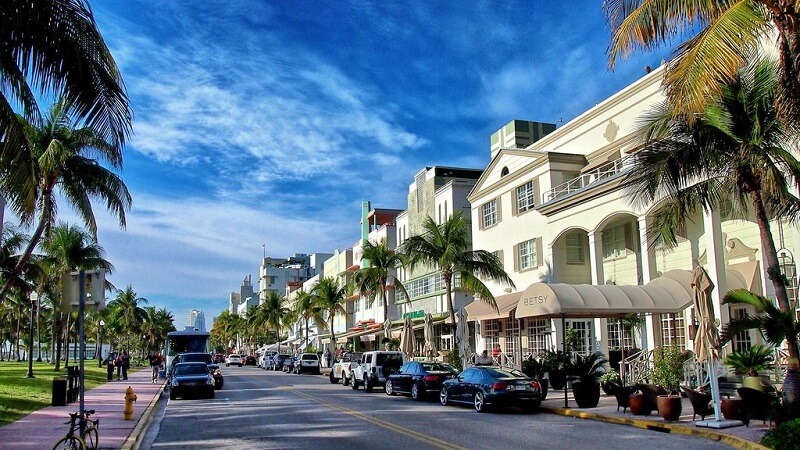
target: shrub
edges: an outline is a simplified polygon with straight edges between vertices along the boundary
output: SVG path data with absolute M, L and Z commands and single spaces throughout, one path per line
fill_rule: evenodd
M 762 439 L 761 444 L 770 448 L 778 450 L 787 450 L 800 448 L 800 419 L 794 419 L 780 425 L 773 429 L 768 430 Z
M 683 364 L 685 360 L 685 356 L 678 346 L 666 346 L 655 349 L 653 353 L 653 371 L 651 377 L 653 383 L 665 389 L 671 394 L 677 394 L 679 391 L 679 387 L 683 380 Z
M 615 383 L 621 386 L 622 381 L 619 373 L 615 370 L 612 369 L 602 374 L 599 381 L 602 383 Z
M 773 350 L 768 347 L 760 345 L 755 345 L 747 349 L 734 352 L 725 358 L 724 362 L 733 369 L 736 374 L 745 374 L 749 376 L 758 376 L 758 373 L 766 370 L 773 361 Z

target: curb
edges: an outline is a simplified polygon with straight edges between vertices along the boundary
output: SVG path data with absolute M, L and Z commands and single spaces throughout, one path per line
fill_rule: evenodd
M 736 448 L 746 450 L 768 450 L 768 448 L 757 443 L 732 435 L 711 431 L 707 429 L 697 428 L 665 422 L 660 422 L 638 419 L 631 419 L 609 416 L 588 412 L 571 409 L 553 408 L 542 406 L 539 411 L 549 413 L 621 425 L 631 426 L 644 429 L 668 433 L 673 433 L 693 436 L 721 442 Z
M 158 390 L 146 408 L 145 411 L 134 428 L 125 441 L 121 448 L 123 450 L 138 450 L 146 430 L 149 426 L 155 409 L 155 405 L 160 399 L 166 385 L 166 382 Z

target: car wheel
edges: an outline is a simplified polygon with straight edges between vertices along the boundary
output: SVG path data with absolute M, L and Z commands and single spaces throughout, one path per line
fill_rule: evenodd
M 350 379 L 348 377 L 344 376 L 343 376 L 342 380 L 343 386 L 348 386 L 350 382 Z
M 391 380 L 387 380 L 386 382 L 385 389 L 386 394 L 393 396 L 396 394 L 393 389 L 392 381 Z
M 448 392 L 446 387 L 442 387 L 440 391 L 439 398 L 441 405 L 446 406 L 449 404 Z
M 332 371 L 329 375 L 329 379 L 331 384 L 338 384 L 338 379 L 334 377 L 333 373 Z
M 371 392 L 373 387 L 373 383 L 370 378 L 366 378 L 366 379 L 364 382 L 364 386 L 365 392 Z
M 229 367 L 229 364 L 227 363 L 224 365 L 227 367 Z
M 475 393 L 474 400 L 474 406 L 476 411 L 479 412 L 485 412 L 486 408 L 485 399 L 484 394 L 479 391 Z
M 359 383 L 357 379 L 352 379 L 351 382 L 351 387 L 353 390 L 357 390 L 359 386 Z
M 414 383 L 411 388 L 411 398 L 414 400 L 419 401 L 423 399 L 423 395 L 420 391 L 420 387 L 418 383 Z

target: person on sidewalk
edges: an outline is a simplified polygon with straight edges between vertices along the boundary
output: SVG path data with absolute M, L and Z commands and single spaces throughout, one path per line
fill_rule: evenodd
M 123 380 L 128 380 L 128 370 L 130 366 L 130 359 L 126 349 L 124 350 L 122 354 L 122 374 Z
M 161 357 L 157 354 L 150 353 L 147 358 L 151 367 L 152 373 L 152 383 L 155 384 L 158 380 L 161 363 Z
M 477 357 L 475 361 L 475 365 L 478 366 L 491 366 L 493 363 L 493 358 L 489 357 L 488 352 L 487 350 L 483 350 L 480 356 Z
M 109 352 L 109 353 L 105 361 L 105 362 L 107 369 L 107 381 L 112 381 L 113 379 L 115 356 L 114 352 Z
M 114 365 L 116 369 L 116 380 L 121 380 L 122 362 L 122 355 L 121 353 L 116 355 L 116 357 L 114 361 Z

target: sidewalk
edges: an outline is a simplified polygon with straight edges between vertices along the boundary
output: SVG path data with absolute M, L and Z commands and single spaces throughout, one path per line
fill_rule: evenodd
M 542 402 L 541 411 L 584 419 L 595 420 L 664 432 L 691 435 L 707 439 L 716 440 L 740 449 L 766 449 L 759 444 L 770 424 L 765 424 L 758 420 L 751 420 L 749 427 L 743 426 L 721 429 L 714 429 L 697 427 L 692 419 L 693 407 L 687 398 L 682 398 L 682 414 L 679 420 L 675 422 L 664 421 L 655 411 L 649 416 L 636 416 L 631 413 L 629 408 L 624 414 L 621 407 L 618 412 L 616 397 L 602 394 L 597 408 L 580 409 L 575 402 L 570 391 L 568 395 L 569 408 L 564 407 L 564 392 L 549 390 L 546 400 Z M 706 420 L 715 419 L 711 416 L 706 416 Z
M 152 408 L 163 386 L 163 382 L 156 384 L 151 383 L 151 371 L 148 367 L 129 374 L 128 380 L 109 382 L 85 392 L 85 409 L 93 409 L 97 412 L 92 417 L 100 420 L 99 435 L 100 448 L 107 449 L 132 448 L 149 419 Z M 6 448 L 40 450 L 50 448 L 68 432 L 68 425 L 64 424 L 69 420 L 69 413 L 78 411 L 80 404 L 76 401 L 65 406 L 50 406 L 42 409 L 0 428 L 0 447 Z M 124 420 L 123 412 L 125 392 L 128 386 L 132 387 L 138 398 L 134 406 L 134 415 L 132 420 Z

